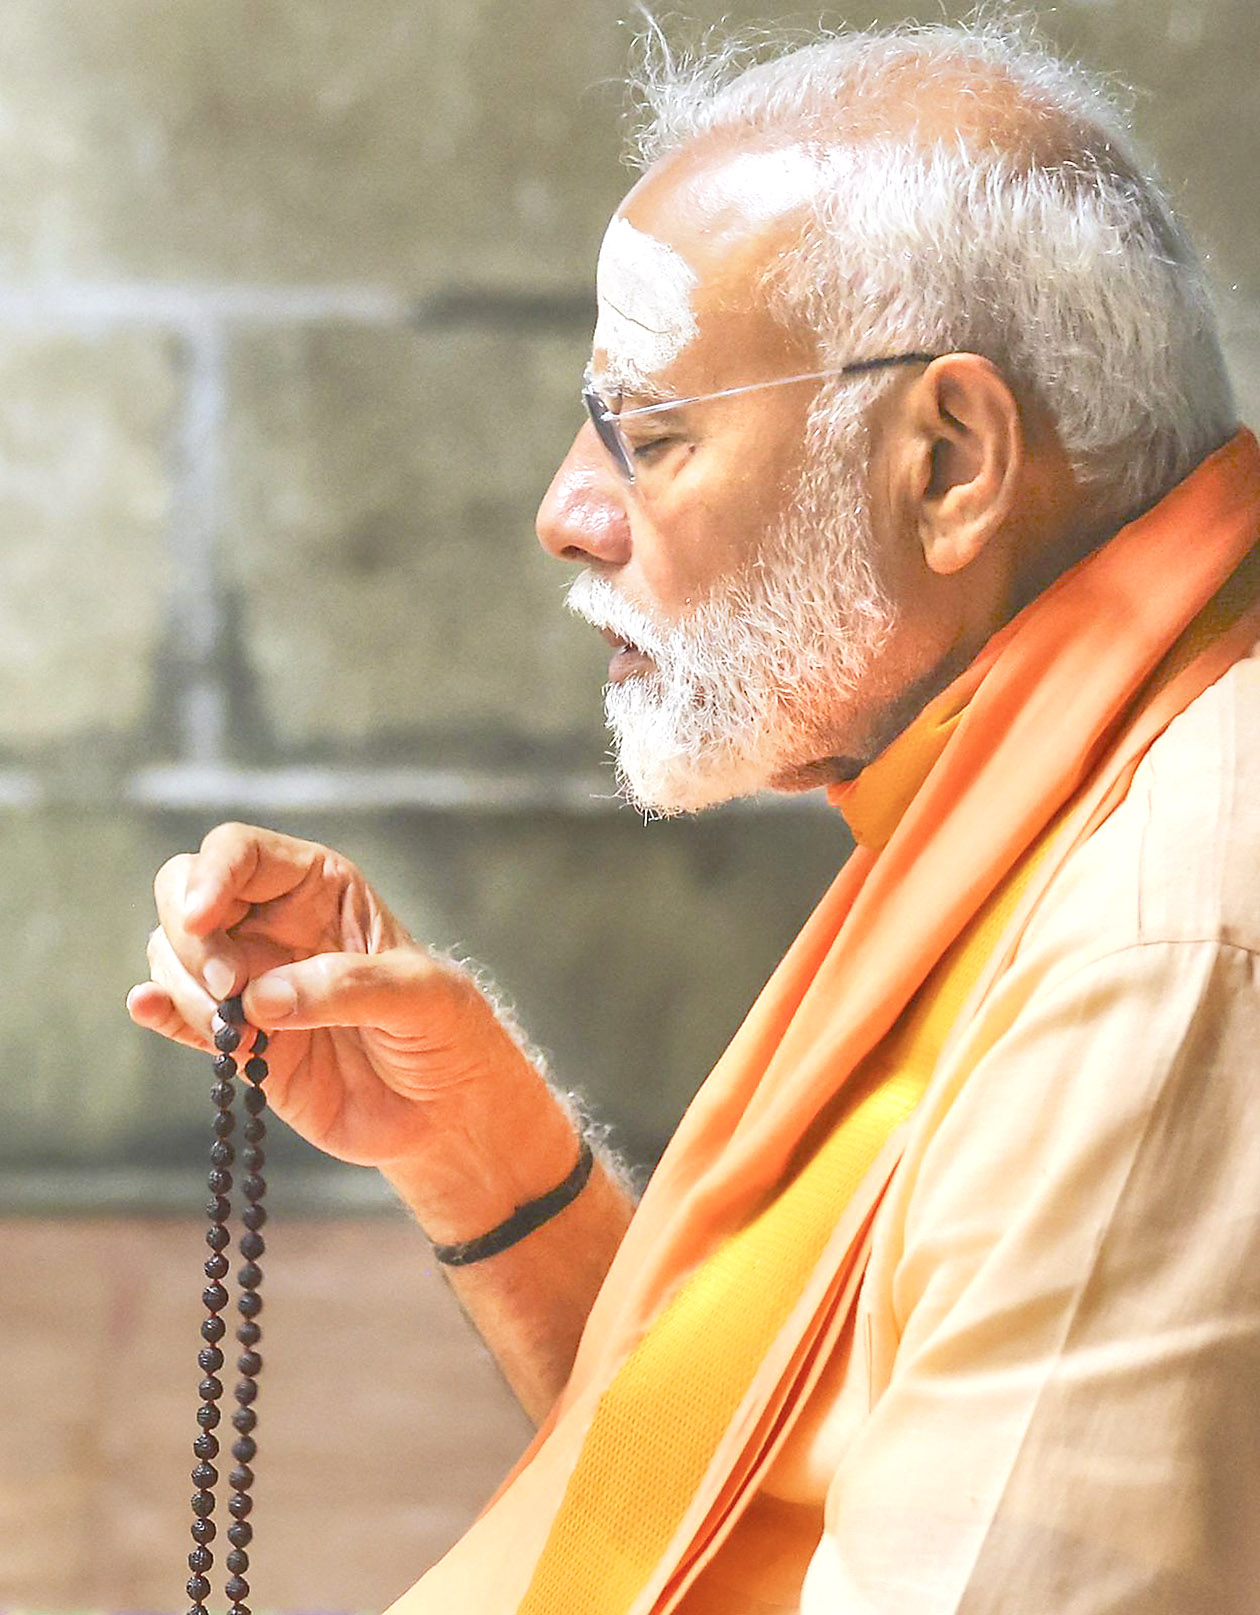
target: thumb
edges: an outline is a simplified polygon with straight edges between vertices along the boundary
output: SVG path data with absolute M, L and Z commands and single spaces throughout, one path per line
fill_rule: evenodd
M 467 974 L 416 947 L 401 947 L 373 954 L 325 952 L 267 972 L 249 983 L 242 995 L 243 1012 L 249 1023 L 262 1029 L 313 1029 L 325 1027 L 369 1027 L 401 1034 L 413 1033 L 432 1023 L 433 1012 L 444 1004 L 450 1008 L 480 996 Z

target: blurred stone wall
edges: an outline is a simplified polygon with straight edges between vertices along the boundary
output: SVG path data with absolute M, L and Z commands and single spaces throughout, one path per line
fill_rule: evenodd
M 8 1205 L 195 1188 L 204 1132 L 204 1063 L 131 1030 L 120 1006 L 142 967 L 153 869 L 223 817 L 246 817 L 334 843 L 360 861 L 417 935 L 466 950 L 494 971 L 567 1084 L 584 1087 L 635 1155 L 649 1156 L 847 849 L 842 826 L 825 812 L 784 806 L 648 827 L 610 801 L 600 711 L 602 643 L 561 611 L 561 573 L 531 542 L 531 512 L 577 421 L 576 385 L 590 341 L 592 263 L 606 217 L 627 185 L 617 125 L 627 34 L 613 0 L 5 0 L 0 22 L 0 905 L 8 937 L 0 998 L 0 1156 Z M 1136 122 L 1214 259 L 1241 396 L 1260 417 L 1260 247 L 1257 243 L 1260 11 L 1252 0 L 1068 0 L 1042 17 L 1051 39 L 1140 89 Z M 935 6 L 852 6 L 829 22 L 938 16 Z M 318 1176 L 319 1194 L 371 1199 L 367 1173 Z M 694 19 L 767 20 L 760 8 L 702 0 Z M 294 1182 L 318 1170 L 310 1155 L 291 1148 Z

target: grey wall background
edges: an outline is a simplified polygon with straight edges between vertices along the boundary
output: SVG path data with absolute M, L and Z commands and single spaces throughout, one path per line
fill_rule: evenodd
M 153 870 L 222 817 L 247 817 L 336 844 L 359 861 L 418 936 L 465 949 L 492 969 L 567 1084 L 584 1086 L 633 1154 L 651 1154 L 847 849 L 842 825 L 824 811 L 782 806 L 649 827 L 610 802 L 599 704 L 603 644 L 561 611 L 561 573 L 532 543 L 531 512 L 578 419 L 574 399 L 592 324 L 592 264 L 606 218 L 627 185 L 616 118 L 628 33 L 606 0 L 0 0 L 0 903 L 7 953 L 0 977 L 0 1193 L 6 1206 L 200 1200 L 205 1063 L 131 1029 L 121 999 L 143 968 Z M 1260 8 L 1251 0 L 1069 0 L 1034 12 L 1060 47 L 1139 87 L 1137 123 L 1217 269 L 1235 375 L 1250 420 L 1260 419 L 1260 73 Z M 373 1176 L 324 1166 L 295 1146 L 284 1150 L 289 1186 L 329 1204 L 372 1204 Z M 936 17 L 937 6 L 855 5 L 825 13 L 830 23 Z M 696 0 L 693 19 L 766 20 L 764 8 Z

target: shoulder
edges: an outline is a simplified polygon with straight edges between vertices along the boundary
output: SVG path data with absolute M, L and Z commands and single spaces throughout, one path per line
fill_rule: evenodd
M 1026 940 L 1034 947 L 1054 941 L 1068 952 L 1089 955 L 1147 943 L 1216 942 L 1260 953 L 1260 656 L 1241 660 L 1184 711 L 1153 744 L 1136 773 L 1125 801 L 1072 857 L 1051 886 Z
M 1254 1079 L 1260 1039 L 1260 658 L 1240 662 L 1174 721 L 1149 749 L 1121 806 L 1066 862 L 1036 909 L 1009 967 L 959 1022 L 912 1128 L 908 1152 L 920 1202 L 931 1182 L 965 1194 L 992 1180 L 983 1163 L 999 1158 L 1019 1168 L 1006 1180 L 1016 1203 L 1040 1175 L 1079 1182 L 1078 1164 L 1089 1157 L 1091 1183 L 1103 1183 L 1107 1161 L 1125 1182 L 1138 1141 L 1171 1133 L 1219 1129 L 1222 1116 L 1242 1121 L 1230 1138 L 1248 1143 L 1237 1161 L 1218 1139 L 1208 1152 L 1221 1170 L 1235 1171 L 1251 1207 L 1260 1191 L 1250 1142 L 1260 1121 L 1260 1088 Z M 1198 1139 L 1175 1159 L 1203 1163 Z
M 1260 658 L 1253 656 L 1235 665 L 1189 707 L 1152 747 L 1130 793 L 1131 814 L 1142 824 L 1138 923 L 1141 940 L 1215 940 L 1254 950 L 1260 943 Z

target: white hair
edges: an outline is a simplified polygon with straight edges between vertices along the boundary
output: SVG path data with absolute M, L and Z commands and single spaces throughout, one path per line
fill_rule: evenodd
M 798 241 L 766 272 L 771 308 L 784 321 L 807 320 L 828 363 L 907 351 L 973 351 L 989 356 L 1012 384 L 1048 409 L 1075 474 L 1093 492 L 1096 511 L 1118 521 L 1153 503 L 1235 430 L 1236 414 L 1204 274 L 1189 241 L 1133 148 L 1124 115 L 1089 76 L 1056 60 L 1013 25 L 980 24 L 827 35 L 768 59 L 740 40 L 695 57 L 676 57 L 654 25 L 645 39 L 635 87 L 646 116 L 637 134 L 638 159 L 649 164 L 708 136 L 736 130 L 771 140 L 804 140 L 819 154 L 821 182 Z M 899 134 L 879 131 L 880 110 L 910 90 L 921 109 L 931 89 L 1012 94 L 1022 139 L 971 130 L 942 136 L 897 119 Z M 861 384 L 868 397 L 888 382 L 886 375 Z

